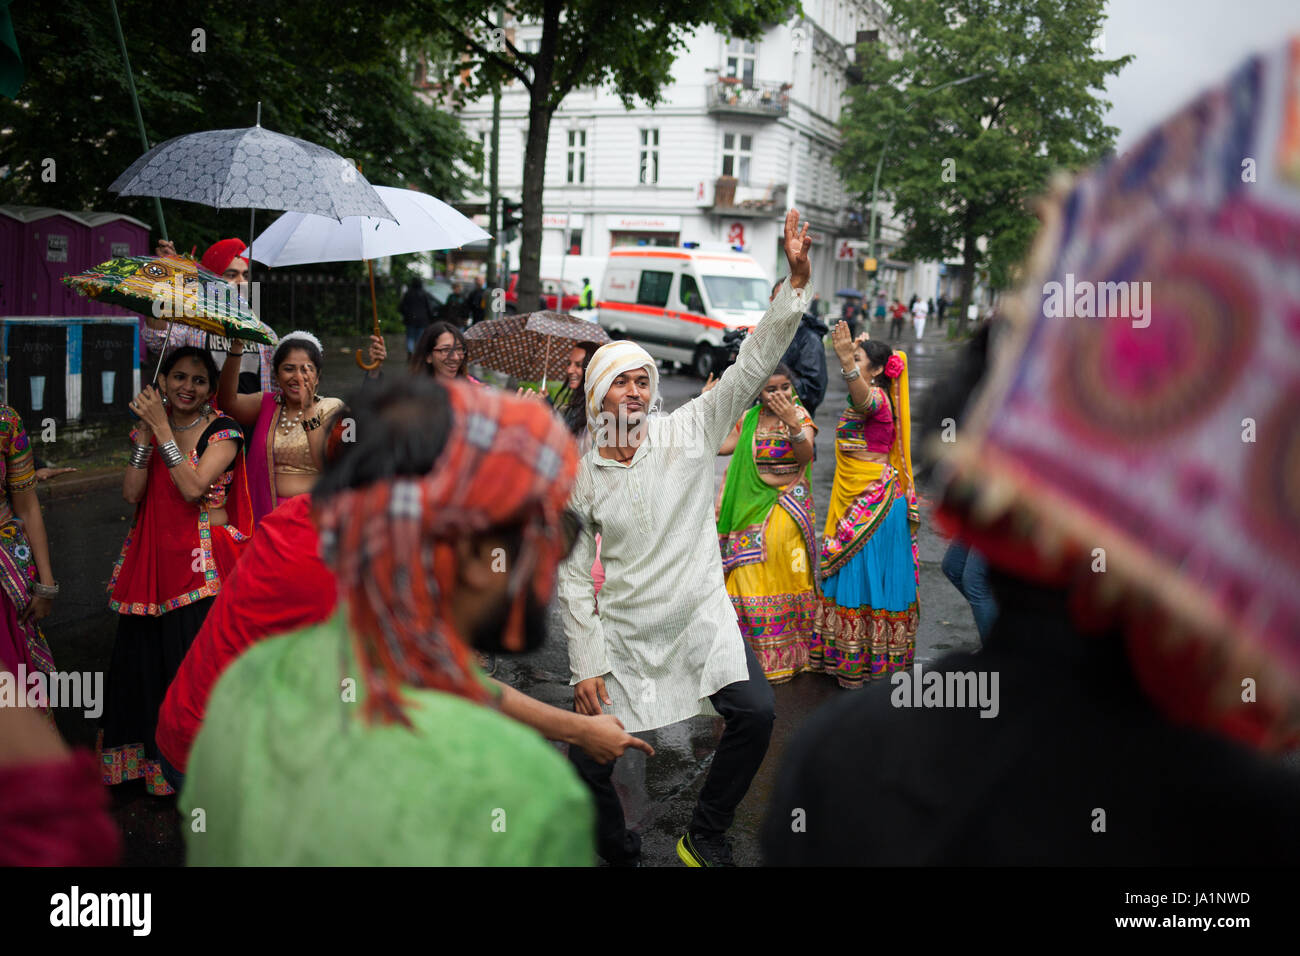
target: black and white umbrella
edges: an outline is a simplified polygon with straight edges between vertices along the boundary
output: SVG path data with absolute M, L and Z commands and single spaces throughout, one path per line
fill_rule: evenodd
M 396 218 L 373 187 L 350 162 L 325 147 L 258 127 L 207 131 L 174 137 L 146 152 L 112 183 L 109 189 L 124 196 L 152 196 L 195 202 L 218 208 L 239 208 L 285 210 L 322 215 L 338 220 L 352 215 L 392 220 Z

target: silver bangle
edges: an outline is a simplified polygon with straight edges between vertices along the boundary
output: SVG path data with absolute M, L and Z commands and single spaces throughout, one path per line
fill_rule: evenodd
M 52 585 L 46 585 L 39 582 L 32 582 L 30 586 L 34 596 L 45 598 L 53 598 L 59 595 L 59 585 L 56 583 Z
M 184 461 L 184 456 L 180 451 L 174 439 L 170 440 L 159 447 L 163 455 L 166 466 L 169 470 Z
M 131 467 L 139 469 L 147 468 L 152 456 L 153 449 L 152 445 L 134 445 L 129 463 Z
M 846 383 L 855 380 L 861 376 L 861 369 L 855 365 L 851 372 L 845 372 L 842 368 L 839 372 Z
M 801 425 L 795 434 L 789 434 L 789 440 L 793 443 L 797 444 L 806 441 L 807 437 L 804 433 L 803 427 Z

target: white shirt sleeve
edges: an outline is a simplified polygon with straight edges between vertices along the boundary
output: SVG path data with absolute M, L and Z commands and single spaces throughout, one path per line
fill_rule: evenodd
M 730 430 L 745 411 L 782 357 L 797 331 L 801 317 L 812 301 L 813 289 L 811 281 L 796 291 L 787 279 L 754 331 L 742 343 L 735 363 L 725 371 L 715 387 L 692 401 L 674 414 L 682 414 L 692 420 L 694 434 L 699 435 L 709 457 L 715 455 Z
M 592 677 L 602 676 L 610 672 L 603 629 L 596 611 L 596 595 L 591 570 L 596 556 L 595 535 L 590 504 L 590 489 L 584 466 L 581 462 L 568 506 L 582 519 L 583 527 L 572 552 L 559 568 L 557 589 L 558 603 L 567 639 L 572 685 Z

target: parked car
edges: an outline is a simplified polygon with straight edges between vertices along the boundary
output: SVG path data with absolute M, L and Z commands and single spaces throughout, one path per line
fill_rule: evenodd
M 739 330 L 752 330 L 766 312 L 772 284 L 753 257 L 724 248 L 703 248 L 694 243 L 682 247 L 618 248 L 610 252 L 598 306 L 598 322 L 614 338 L 627 338 L 638 342 L 657 360 L 687 364 L 700 379 L 720 371 L 734 360 L 741 336 L 730 334 Z
M 541 303 L 546 310 L 568 312 L 576 308 L 578 304 L 581 290 L 576 281 L 566 279 L 562 281 L 558 279 L 542 278 L 541 283 L 542 290 Z M 506 310 L 507 314 L 513 314 L 523 311 L 536 311 L 536 309 L 519 309 L 517 291 L 518 273 L 512 273 L 505 296 Z M 560 298 L 561 284 L 563 288 L 562 301 L 557 302 Z

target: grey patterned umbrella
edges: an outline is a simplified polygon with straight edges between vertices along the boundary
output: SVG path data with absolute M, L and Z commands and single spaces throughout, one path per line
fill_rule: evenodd
M 158 145 L 136 160 L 109 188 L 124 196 L 152 196 L 196 202 L 219 208 L 290 210 L 340 219 L 349 216 L 367 216 L 395 221 L 395 217 L 375 190 L 353 165 L 331 150 L 312 143 L 257 127 L 207 131 L 175 137 Z

